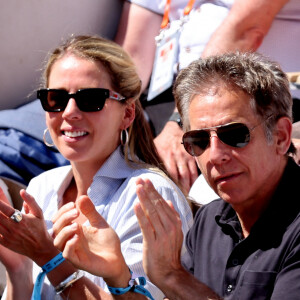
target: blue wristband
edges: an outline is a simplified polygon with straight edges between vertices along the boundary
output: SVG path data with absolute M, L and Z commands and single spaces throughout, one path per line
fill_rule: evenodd
M 40 300 L 41 298 L 41 292 L 44 279 L 47 273 L 51 271 L 63 262 L 65 259 L 62 255 L 62 253 L 60 253 L 52 259 L 44 265 L 43 265 L 39 274 L 35 282 L 32 295 L 31 300 Z
M 149 291 L 144 287 L 146 284 L 146 279 L 143 277 L 137 277 L 139 278 L 129 280 L 129 284 L 128 287 L 124 288 L 116 288 L 107 286 L 111 294 L 117 295 L 121 295 L 126 293 L 126 292 L 130 291 L 141 294 L 147 297 L 152 300 L 154 300 L 154 299 Z M 130 270 L 131 275 L 132 275 L 132 271 Z M 136 283 L 137 280 L 137 285 Z

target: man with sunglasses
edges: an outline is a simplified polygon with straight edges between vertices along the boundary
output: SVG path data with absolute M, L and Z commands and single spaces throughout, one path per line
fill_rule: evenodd
M 290 156 L 296 150 L 291 142 L 292 122 L 292 101 L 286 76 L 278 65 L 257 54 L 242 54 L 236 53 L 196 60 L 179 73 L 173 90 L 178 109 L 182 117 L 184 131 L 183 144 L 188 153 L 195 157 L 197 163 L 206 180 L 220 198 L 200 208 L 195 217 L 194 224 L 184 239 L 189 253 L 189 260 L 180 262 L 180 254 L 183 238 L 179 216 L 172 207 L 168 205 L 154 189 L 150 181 L 141 179 L 137 183 L 137 192 L 141 202 L 135 208 L 144 237 L 144 267 L 151 281 L 159 287 L 169 299 L 270 299 L 274 300 L 291 299 L 299 299 L 300 291 L 300 211 L 299 190 L 300 168 Z

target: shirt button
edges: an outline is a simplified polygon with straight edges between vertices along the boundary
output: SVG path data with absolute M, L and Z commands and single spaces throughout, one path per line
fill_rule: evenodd
M 233 266 L 237 266 L 239 262 L 238 259 L 233 259 L 232 262 Z
M 232 285 L 228 285 L 227 290 L 228 294 L 229 293 L 233 290 L 233 286 Z

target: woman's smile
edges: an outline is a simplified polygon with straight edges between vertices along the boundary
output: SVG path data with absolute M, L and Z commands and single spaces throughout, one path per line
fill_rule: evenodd
M 89 134 L 87 133 L 89 132 L 81 131 L 64 131 L 62 132 L 63 134 L 64 135 L 71 138 L 81 137 Z

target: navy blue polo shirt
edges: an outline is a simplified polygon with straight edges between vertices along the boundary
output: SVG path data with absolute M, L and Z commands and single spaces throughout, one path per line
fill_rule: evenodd
M 242 230 L 236 214 L 229 204 L 220 199 L 200 208 L 195 217 L 194 225 L 189 232 L 186 239 L 187 248 L 190 254 L 190 260 L 185 267 L 200 281 L 206 284 L 219 295 L 227 299 L 239 299 L 244 300 L 253 299 L 257 300 L 264 299 L 280 300 L 287 299 L 291 300 L 300 299 L 300 197 L 299 189 L 300 181 L 300 167 L 290 158 L 287 166 L 268 208 L 254 225 L 248 237 L 242 240 Z

